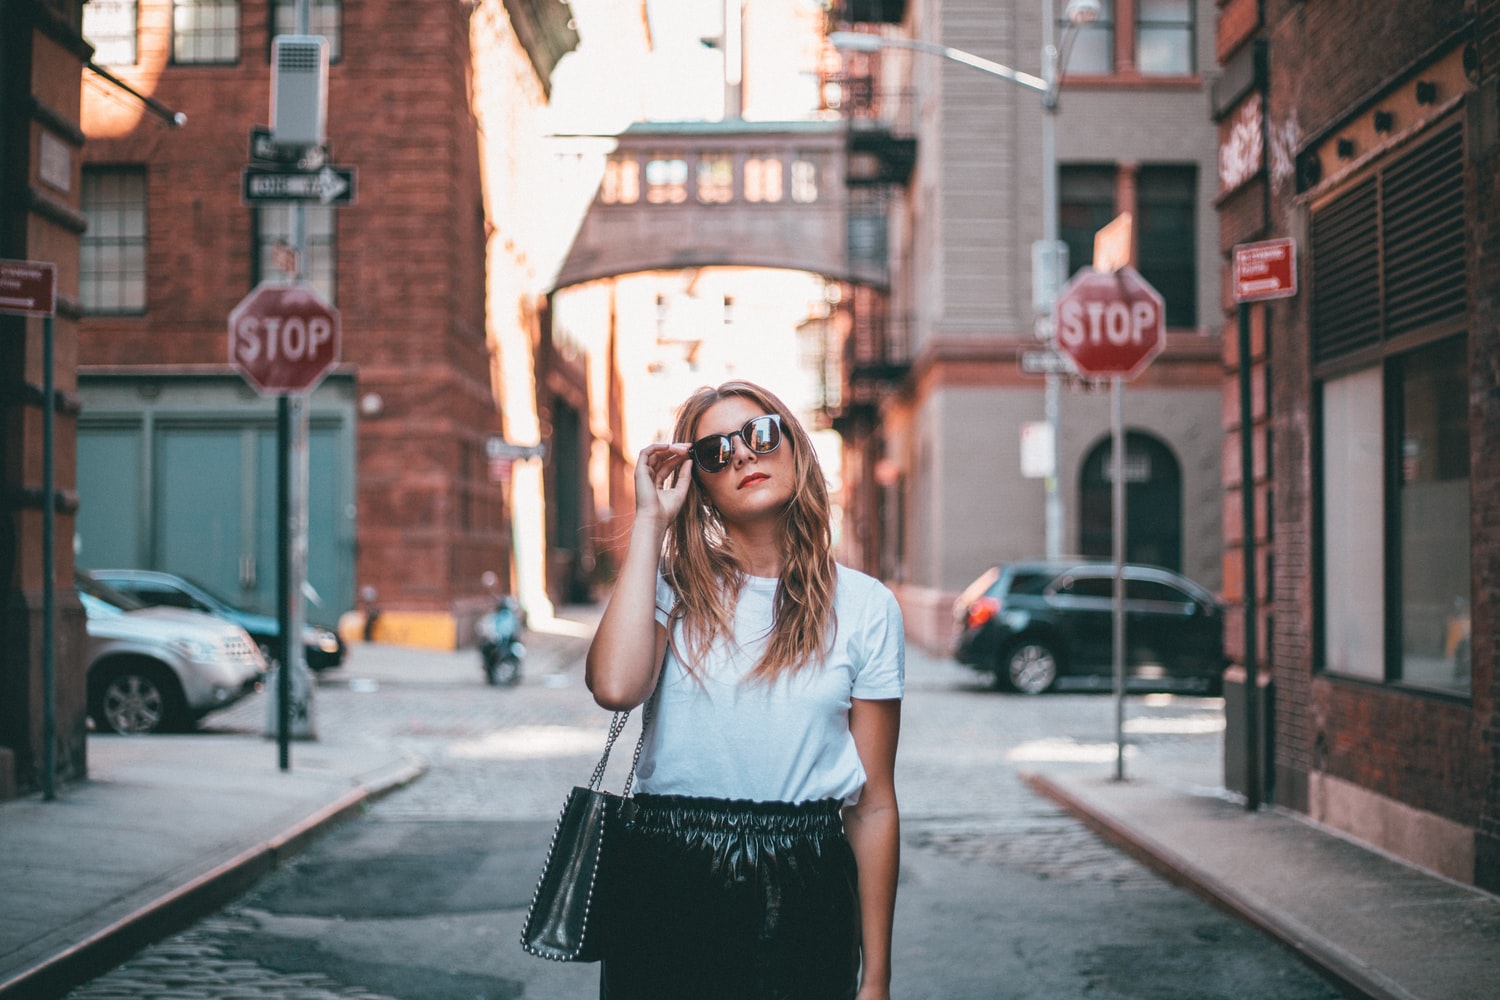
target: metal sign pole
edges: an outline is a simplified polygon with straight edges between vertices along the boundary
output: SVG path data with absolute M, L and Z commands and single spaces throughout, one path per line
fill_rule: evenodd
M 290 604 L 292 589 L 290 577 L 291 561 L 288 557 L 290 546 L 290 430 L 291 424 L 289 396 L 282 394 L 278 396 L 277 443 L 277 600 L 279 633 L 276 731 L 280 769 L 286 772 L 290 767 L 291 673 L 289 668 L 292 643 Z
M 1258 638 L 1254 445 L 1253 426 L 1251 317 L 1249 303 L 1241 302 L 1238 307 L 1238 383 L 1239 397 L 1243 575 L 1243 607 L 1244 623 L 1243 656 L 1246 692 L 1245 696 L 1246 810 L 1257 811 L 1262 803 L 1262 756 L 1259 701 Z
M 1112 543 L 1114 570 L 1112 630 L 1114 696 L 1115 700 L 1116 757 L 1115 781 L 1123 781 L 1125 777 L 1124 711 L 1125 695 L 1125 618 L 1124 614 L 1125 592 L 1124 568 L 1125 542 L 1125 490 L 1123 414 L 1123 378 L 1117 375 L 1112 380 Z
M 55 431 L 54 320 L 50 313 L 43 319 L 43 473 L 42 500 L 43 542 L 42 546 L 43 574 L 43 795 L 45 801 L 54 800 L 56 792 L 56 634 L 55 557 Z
M 302 734 L 311 738 L 311 687 L 302 683 L 301 673 L 305 669 L 301 636 L 303 629 L 302 591 L 306 574 L 307 468 L 307 393 L 281 394 L 278 398 L 278 615 L 281 632 L 281 646 L 278 673 L 277 737 L 281 770 L 290 769 L 290 742 L 294 721 L 303 725 Z M 305 207 L 300 201 L 289 206 L 289 242 L 295 264 L 293 277 L 296 282 L 303 279 L 305 248 Z M 310 0 L 296 0 L 294 7 L 294 33 L 306 35 L 310 18 Z

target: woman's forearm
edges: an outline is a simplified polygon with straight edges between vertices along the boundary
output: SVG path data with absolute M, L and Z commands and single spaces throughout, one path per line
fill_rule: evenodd
M 664 528 L 652 521 L 638 517 L 621 568 L 586 658 L 585 682 L 599 705 L 614 710 L 626 710 L 642 703 L 652 690 L 660 660 L 658 639 L 660 627 L 655 620 L 655 591 L 658 562 Z
M 855 807 L 846 814 L 846 832 L 857 862 L 862 943 L 861 1000 L 888 996 L 891 970 L 890 960 L 894 911 L 899 867 L 900 835 L 899 811 L 892 803 L 865 810 Z

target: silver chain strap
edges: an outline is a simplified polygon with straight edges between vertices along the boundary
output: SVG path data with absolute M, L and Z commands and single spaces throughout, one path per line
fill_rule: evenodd
M 612 749 L 628 722 L 630 710 L 614 712 L 603 753 L 592 775 L 588 788 L 595 790 L 600 790 Z M 628 797 L 632 788 L 638 764 L 643 748 L 646 731 L 650 721 L 654 700 L 654 695 L 645 702 L 641 730 L 635 746 L 630 769 L 621 795 Z

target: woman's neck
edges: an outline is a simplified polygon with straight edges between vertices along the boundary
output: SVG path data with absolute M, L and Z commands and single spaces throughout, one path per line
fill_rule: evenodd
M 734 556 L 743 571 L 754 577 L 775 578 L 780 576 L 785 562 L 778 531 L 772 526 L 768 525 L 763 527 L 752 527 L 740 526 L 727 528 L 733 547 Z

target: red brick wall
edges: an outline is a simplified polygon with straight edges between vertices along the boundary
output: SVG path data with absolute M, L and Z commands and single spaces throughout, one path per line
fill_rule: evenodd
M 1496 136 L 1496 67 L 1500 62 L 1500 0 L 1423 0 L 1395 5 L 1329 0 L 1313 3 L 1267 0 L 1262 35 L 1268 42 L 1268 192 L 1248 188 L 1221 203 L 1224 249 L 1257 234 L 1256 218 L 1263 203 L 1267 211 L 1264 236 L 1293 236 L 1306 253 L 1307 202 L 1299 197 L 1290 166 L 1295 156 L 1340 122 L 1369 109 L 1369 102 L 1421 57 L 1456 39 L 1475 38 L 1481 74 L 1479 92 L 1468 98 L 1473 214 L 1470 255 L 1473 418 L 1471 423 L 1474 685 L 1469 701 L 1444 699 L 1315 675 L 1313 397 L 1309 349 L 1307 267 L 1301 296 L 1263 306 L 1269 371 L 1273 558 L 1269 586 L 1275 620 L 1268 643 L 1277 687 L 1276 728 L 1277 799 L 1294 808 L 1307 808 L 1307 775 L 1321 771 L 1379 794 L 1477 829 L 1476 883 L 1500 886 L 1500 725 L 1493 692 L 1497 600 L 1500 596 L 1500 516 L 1492 499 L 1500 484 L 1500 394 L 1495 393 L 1500 357 L 1496 344 L 1500 192 L 1500 136 Z M 1237 506 L 1225 529 L 1238 535 Z M 1477 30 L 1467 35 L 1466 17 L 1476 16 Z M 1226 557 L 1226 590 L 1235 567 Z M 1226 482 L 1239 464 L 1226 461 Z M 1226 428 L 1238 423 L 1226 410 Z
M 482 569 L 506 570 L 510 558 L 498 486 L 487 482 L 483 438 L 500 430 L 486 329 L 486 226 L 478 132 L 470 107 L 470 7 L 464 4 L 366 0 L 344 6 L 342 58 L 331 67 L 327 123 L 333 163 L 358 169 L 357 200 L 336 211 L 337 303 L 342 315 L 343 367 L 354 370 L 357 396 L 379 395 L 384 408 L 360 419 L 357 448 L 358 586 L 375 586 L 383 609 L 446 610 L 459 600 L 480 597 Z M 235 66 L 169 66 L 168 0 L 141 0 L 140 64 L 118 74 L 189 117 L 180 131 L 139 117 L 132 101 L 92 86 L 86 98 L 87 160 L 99 164 L 149 163 L 148 309 L 144 317 L 90 318 L 81 325 L 81 365 L 226 366 L 226 315 L 252 285 L 252 211 L 240 202 L 240 171 L 247 161 L 249 127 L 268 124 L 270 71 L 266 0 L 241 3 L 241 58 Z M 539 85 L 513 99 L 534 105 L 543 99 Z
M 1500 633 L 1500 506 L 1494 502 L 1500 491 L 1500 395 L 1495 388 L 1500 385 L 1500 137 L 1492 130 L 1500 110 L 1500 0 L 1480 0 L 1476 5 L 1476 34 L 1482 78 L 1476 103 L 1491 126 L 1486 143 L 1471 151 L 1474 161 L 1475 199 L 1473 272 L 1475 280 L 1471 387 L 1477 403 L 1471 426 L 1471 471 L 1476 507 L 1472 525 L 1474 558 L 1472 640 L 1475 665 L 1472 727 L 1474 766 L 1482 794 L 1476 842 L 1476 882 L 1492 891 L 1500 891 L 1500 700 L 1497 695 L 1494 665 L 1500 660 L 1497 638 Z

